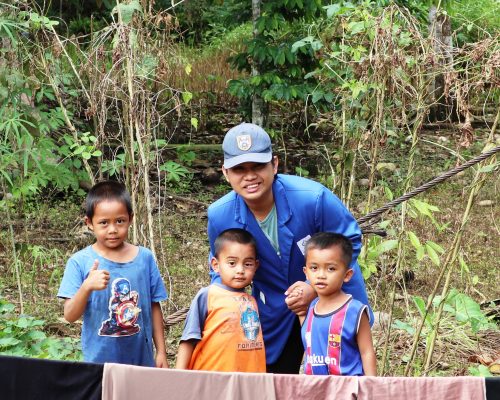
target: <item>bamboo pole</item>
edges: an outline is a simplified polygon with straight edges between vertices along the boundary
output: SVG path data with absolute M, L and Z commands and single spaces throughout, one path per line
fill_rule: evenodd
M 13 225 L 10 213 L 9 206 L 6 201 L 6 208 L 5 206 L 7 217 L 7 222 L 9 229 L 10 241 L 11 239 L 12 252 L 14 259 L 14 266 L 18 290 L 20 310 L 20 314 L 24 314 L 24 306 L 22 286 L 21 279 L 21 273 L 19 267 L 20 262 L 18 256 L 15 244 L 15 237 L 14 232 Z M 4 180 L 2 178 L 2 189 L 4 193 L 7 193 Z

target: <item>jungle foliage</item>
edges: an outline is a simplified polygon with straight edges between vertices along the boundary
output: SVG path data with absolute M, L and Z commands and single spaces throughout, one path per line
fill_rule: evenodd
M 25 311 L 40 312 L 33 298 L 37 287 L 51 297 L 61 274 L 62 258 L 70 252 L 31 242 L 28 235 L 30 220 L 56 221 L 70 233 L 71 219 L 43 209 L 48 217 L 35 217 L 45 204 L 62 198 L 77 205 L 91 183 L 107 178 L 124 180 L 132 194 L 136 222 L 130 240 L 148 246 L 157 254 L 165 279 L 171 282 L 171 273 L 191 277 L 194 271 L 168 258 L 179 254 L 178 233 L 162 219 L 169 202 L 177 196 L 198 196 L 195 202 L 210 201 L 228 189 L 222 184 L 205 192 L 194 165 L 207 165 L 205 149 L 218 144 L 225 129 L 248 116 L 251 99 L 258 95 L 268 104 L 268 129 L 287 166 L 300 175 L 315 177 L 335 192 L 347 206 L 363 214 L 420 184 L 428 172 L 422 154 L 448 169 L 495 145 L 500 93 L 500 7 L 496 0 L 466 1 L 388 1 L 269 0 L 263 2 L 253 30 L 251 1 L 230 0 L 170 1 L 125 0 L 61 1 L 18 1 L 15 5 L 0 3 L 0 212 L 2 217 L 0 293 L 6 288 L 8 299 L 0 299 L 0 352 L 9 354 L 79 359 L 74 341 L 55 339 L 42 330 L 44 318 L 24 316 Z M 434 350 L 459 347 L 466 358 L 475 352 L 478 341 L 490 350 L 499 340 L 495 319 L 484 312 L 488 281 L 475 271 L 465 232 L 481 193 L 499 170 L 496 156 L 469 171 L 459 198 L 455 225 L 439 217 L 444 212 L 433 203 L 432 196 L 413 199 L 372 224 L 388 233 L 388 237 L 367 236 L 359 260 L 376 306 L 388 311 L 390 320 L 383 336 L 378 337 L 381 374 L 427 375 L 440 373 Z M 431 277 L 425 295 L 407 291 L 405 276 L 409 271 Z M 435 128 L 452 123 L 457 144 L 423 135 L 425 125 Z M 293 159 L 288 149 L 298 142 L 305 144 L 321 138 L 313 153 Z M 446 41 L 436 37 L 436 27 L 452 22 Z M 469 373 L 486 375 L 490 370 L 473 366 Z M 37 282 L 38 275 L 47 277 L 48 284 Z M 200 258 L 206 261 L 206 248 L 200 249 Z M 432 9 L 437 22 L 428 23 Z M 404 307 L 394 306 L 401 295 Z M 493 235 L 485 234 L 479 240 L 490 240 Z M 444 329 L 450 334 L 445 338 L 438 334 Z M 483 125 L 479 136 L 474 128 Z M 429 115 L 445 115 L 431 120 Z

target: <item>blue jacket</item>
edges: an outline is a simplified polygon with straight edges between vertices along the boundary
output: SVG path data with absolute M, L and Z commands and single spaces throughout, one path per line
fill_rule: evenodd
M 355 219 L 336 196 L 324 186 L 314 181 L 296 176 L 278 174 L 273 183 L 273 194 L 277 212 L 280 255 L 278 255 L 244 201 L 239 195 L 232 191 L 215 202 L 208 208 L 208 231 L 211 253 L 214 254 L 214 241 L 221 232 L 230 228 L 242 228 L 250 232 L 256 240 L 260 265 L 254 277 L 253 294 L 257 301 L 266 350 L 266 362 L 270 364 L 275 363 L 283 349 L 292 329 L 295 316 L 286 306 L 284 293 L 290 285 L 298 281 L 305 281 L 303 247 L 303 240 L 317 232 L 326 231 L 340 233 L 351 239 L 354 252 L 351 267 L 355 270 L 352 279 L 343 285 L 344 292 L 352 294 L 354 298 L 368 305 L 368 301 L 364 281 L 357 260 L 361 247 L 361 231 Z M 212 283 L 220 281 L 218 275 L 211 270 Z M 371 309 L 369 309 L 370 321 L 374 321 Z

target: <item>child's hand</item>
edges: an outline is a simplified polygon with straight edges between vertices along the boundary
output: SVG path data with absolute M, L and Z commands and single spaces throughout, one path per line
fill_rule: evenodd
M 285 302 L 290 310 L 299 316 L 305 315 L 307 311 L 308 307 L 312 300 L 316 297 L 316 293 L 312 287 L 307 283 L 302 281 L 298 281 L 293 284 L 289 287 L 285 293 L 286 297 Z
M 157 352 L 155 359 L 156 367 L 159 368 L 169 368 L 168 362 L 167 360 L 166 353 L 162 352 Z
M 107 288 L 110 279 L 109 272 L 105 270 L 98 270 L 99 262 L 98 260 L 95 260 L 93 265 L 90 270 L 88 275 L 83 284 L 89 290 L 102 290 Z

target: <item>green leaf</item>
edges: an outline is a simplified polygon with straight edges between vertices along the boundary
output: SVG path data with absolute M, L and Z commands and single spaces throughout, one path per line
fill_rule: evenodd
M 429 243 L 426 243 L 425 247 L 428 255 L 432 262 L 437 266 L 441 265 L 440 264 L 440 260 L 438 255 L 432 246 L 429 245 Z
M 421 316 L 422 316 L 425 314 L 426 304 L 425 306 L 425 302 L 422 297 L 417 296 L 413 296 L 412 298 Z
M 347 27 L 347 31 L 354 35 L 363 31 L 364 31 L 365 27 L 364 22 L 362 21 L 352 21 L 354 22 L 350 22 Z
M 461 272 L 466 274 L 470 274 L 470 270 L 467 264 L 463 258 L 462 255 L 459 255 L 458 260 L 459 258 L 459 263 L 461 268 Z
M 415 199 L 411 199 L 410 202 L 419 212 L 420 214 L 433 218 L 432 212 L 439 212 L 439 208 L 423 201 L 422 201 Z
M 410 232 L 407 233 L 408 237 L 409 237 L 410 241 L 415 248 L 418 249 L 422 247 L 420 242 L 418 238 L 414 233 L 410 231 Z
M 376 165 L 376 167 L 377 171 L 386 170 L 390 171 L 392 172 L 396 170 L 397 168 L 396 164 L 392 163 L 381 162 Z
M 380 254 L 390 251 L 398 247 L 398 240 L 394 239 L 391 240 L 388 240 L 384 241 L 377 246 L 377 250 L 379 253 Z
M 469 323 L 475 333 L 476 332 L 481 329 L 486 329 L 491 328 L 494 326 L 482 312 L 478 303 L 468 296 L 453 289 L 445 302 L 451 307 L 451 312 L 455 317 L 458 322 Z
M 478 172 L 483 173 L 488 173 L 494 171 L 500 164 L 500 163 L 495 163 L 497 164 L 492 164 L 481 167 L 478 171 Z
M 432 247 L 435 251 L 441 254 L 443 254 L 445 251 L 441 246 L 436 243 L 432 241 L 428 241 L 425 243 Z
M 425 248 L 426 247 L 422 246 L 418 248 L 417 247 L 416 256 L 416 257 L 418 261 L 422 261 L 425 256 Z
M 285 63 L 286 59 L 285 53 L 282 51 L 280 51 L 275 59 L 275 63 L 278 65 L 283 65 Z
M 483 365 L 479 364 L 476 368 L 476 366 L 470 366 L 468 367 L 468 371 L 472 376 L 487 377 L 492 377 L 494 376 L 485 365 Z
M 111 15 L 117 14 L 121 15 L 121 20 L 123 24 L 128 25 L 132 21 L 133 15 L 136 11 L 142 13 L 142 7 L 140 4 L 139 0 L 132 0 L 129 4 L 121 3 L 115 6 L 111 11 Z
M 28 319 L 24 317 L 20 317 L 17 322 L 17 327 L 22 328 L 26 328 L 30 326 L 32 324 L 30 324 Z
M 327 18 L 331 18 L 336 16 L 338 14 L 341 9 L 341 4 L 337 3 L 326 6 L 322 8 L 326 9 L 327 14 Z
M 384 190 L 386 197 L 389 201 L 392 201 L 393 199 L 393 194 L 389 187 L 385 186 L 384 185 Z
M 198 119 L 194 117 L 192 117 L 191 120 L 191 124 L 197 131 L 198 127 Z
M 392 323 L 393 328 L 406 331 L 408 333 L 413 336 L 415 333 L 415 328 L 413 327 L 409 324 L 405 322 L 399 320 L 395 320 L 393 324 Z
M 46 338 L 46 334 L 44 332 L 36 330 L 30 332 L 25 336 L 30 340 L 35 341 L 44 339 Z
M 324 95 L 324 97 L 325 101 L 329 103 L 332 103 L 334 98 L 334 93 L 330 92 L 329 92 Z
M 10 347 L 18 345 L 18 344 L 22 342 L 18 339 L 12 337 L 9 337 L 5 338 L 1 338 L 0 341 L 0 348 L 5 347 Z
M 186 92 L 182 92 L 182 96 L 184 104 L 189 104 L 189 103 L 193 97 L 193 94 L 191 92 L 187 91 Z
M 324 95 L 324 92 L 321 90 L 317 90 L 313 92 L 312 97 L 312 102 L 315 103 L 322 99 Z

